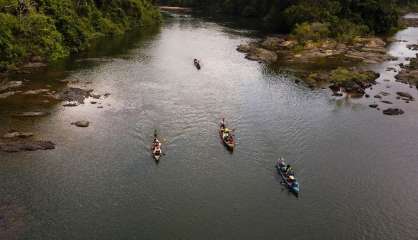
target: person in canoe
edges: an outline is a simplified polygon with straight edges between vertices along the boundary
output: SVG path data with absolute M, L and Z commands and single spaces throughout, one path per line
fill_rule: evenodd
M 285 172 L 287 175 L 293 175 L 293 170 L 291 166 L 291 165 L 288 164 L 286 167 Z
M 230 133 L 230 129 L 226 128 L 223 128 L 223 139 L 228 142 L 229 142 L 231 137 Z
M 195 67 L 199 70 L 201 69 L 200 61 L 198 59 L 194 59 L 194 63 Z
M 155 129 L 154 135 L 154 139 L 153 140 L 151 149 L 153 154 L 154 158 L 158 161 L 162 154 L 161 146 L 162 146 L 161 142 L 159 141 L 157 137 L 157 133 Z

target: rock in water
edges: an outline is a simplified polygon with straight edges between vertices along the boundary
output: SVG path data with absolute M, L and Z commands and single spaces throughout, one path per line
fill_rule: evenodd
M 246 53 L 250 52 L 252 48 L 251 47 L 249 44 L 242 44 L 237 47 L 237 51 Z
M 65 107 L 75 107 L 79 105 L 78 102 L 68 102 L 62 105 Z
M 402 109 L 396 108 L 388 108 L 390 109 L 383 110 L 383 114 L 388 115 L 400 115 L 404 114 L 404 111 Z
M 49 113 L 47 112 L 22 112 L 24 113 L 19 113 L 12 115 L 15 117 L 40 117 L 49 115 Z
M 247 59 L 255 61 L 260 61 L 268 63 L 272 63 L 276 61 L 277 61 L 278 57 L 276 53 L 272 51 L 267 50 L 262 48 L 256 48 L 248 53 L 246 56 Z
M 369 107 L 373 108 L 377 108 L 378 106 L 378 104 L 370 104 Z
M 0 140 L 0 151 L 5 152 L 11 153 L 16 152 L 27 151 L 46 150 L 50 150 L 55 148 L 55 144 L 53 142 L 47 141 L 28 140 L 10 141 L 4 141 Z
M 60 93 L 58 94 L 59 98 L 60 99 L 64 101 L 71 102 L 77 102 L 80 104 L 84 104 L 84 99 L 91 96 L 91 94 L 93 90 L 89 89 L 88 90 L 84 89 L 70 87 L 65 89 Z
M 86 121 L 79 121 L 71 123 L 73 125 L 78 126 L 76 127 L 81 127 L 85 128 L 89 126 L 90 124 L 90 122 Z
M 404 92 L 397 92 L 397 95 L 403 98 L 410 99 L 408 100 L 413 101 L 414 99 L 414 98 L 411 94 Z
M 23 132 L 11 131 L 9 132 L 4 135 L 3 134 L 3 138 L 9 139 L 16 138 L 28 138 L 33 136 L 35 134 L 28 132 Z
M 7 90 L 21 87 L 23 84 L 23 82 L 21 81 L 10 81 L 4 84 L 1 84 L 0 82 L 0 92 L 6 91 Z

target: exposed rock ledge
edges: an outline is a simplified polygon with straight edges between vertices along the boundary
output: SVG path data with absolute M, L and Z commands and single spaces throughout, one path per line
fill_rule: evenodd
M 55 149 L 55 145 L 52 141 L 35 140 L 31 139 L 34 133 L 28 133 L 13 131 L 13 130 L 3 135 L 0 139 L 0 152 L 6 152 L 10 153 L 26 151 L 46 150 Z
M 238 51 L 246 53 L 246 58 L 252 60 L 269 63 L 275 62 L 279 59 L 279 55 L 285 62 L 301 62 L 308 63 L 317 61 L 320 58 L 329 58 L 342 57 L 348 60 L 352 61 L 368 63 L 378 63 L 393 59 L 387 52 L 385 48 L 386 42 L 379 38 L 374 37 L 368 38 L 356 38 L 352 44 L 348 44 L 338 43 L 332 40 L 325 40 L 318 42 L 307 41 L 302 47 L 297 41 L 287 37 L 272 37 L 268 37 L 262 41 L 248 43 L 239 45 L 237 48 Z

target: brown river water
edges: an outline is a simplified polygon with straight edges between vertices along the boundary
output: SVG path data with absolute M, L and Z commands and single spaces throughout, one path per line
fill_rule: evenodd
M 418 40 L 418 28 L 410 28 L 400 31 L 395 37 L 409 42 L 393 42 L 387 49 L 400 60 L 369 66 L 382 74 L 370 95 L 385 91 L 392 93 L 384 99 L 405 110 L 405 115 L 390 117 L 368 107 L 376 99 L 334 99 L 328 89 L 312 90 L 295 82 L 291 74 L 273 67 L 246 60 L 243 55 L 235 50 L 237 45 L 252 39 L 252 32 L 193 17 L 175 17 L 169 19 L 158 29 L 129 34 L 125 38 L 99 43 L 97 48 L 85 54 L 86 60 L 72 59 L 26 77 L 31 80 L 29 87 L 63 88 L 57 81 L 77 79 L 99 93 L 111 92 L 110 97 L 100 100 L 103 110 L 90 103 L 67 109 L 62 104 L 48 105 L 33 103 L 33 99 L 16 97 L 0 102 L 0 134 L 12 129 L 35 132 L 38 138 L 51 140 L 57 144 L 55 150 L 8 154 L 0 152 L 0 202 L 7 202 L 0 209 L 0 236 L 8 236 L 12 239 L 219 239 L 418 239 L 418 102 L 405 103 L 395 99 L 397 90 L 407 91 L 418 99 L 417 89 L 394 81 L 395 73 L 385 70 L 416 54 L 405 46 Z M 282 187 L 273 164 L 282 155 L 293 165 L 300 183 L 301 193 L 298 199 Z M 225 117 L 228 125 L 236 129 L 237 149 L 231 155 L 220 142 L 217 130 L 220 117 Z M 155 128 L 163 138 L 165 155 L 157 165 L 153 160 L 148 149 Z M 24 110 L 48 110 L 51 115 L 36 119 L 15 119 L 10 114 Z M 70 122 L 87 119 L 92 124 L 87 128 L 76 128 Z M 202 60 L 202 71 L 197 71 L 192 64 L 195 57 Z

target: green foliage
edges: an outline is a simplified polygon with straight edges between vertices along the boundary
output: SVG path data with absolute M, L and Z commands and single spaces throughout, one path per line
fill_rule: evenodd
M 328 38 L 330 34 L 329 25 L 327 24 L 316 22 L 311 23 L 305 22 L 301 24 L 296 24 L 296 26 L 292 34 L 294 38 L 298 40 L 298 42 L 303 43 L 309 41 L 314 41 L 314 42 L 318 41 L 322 39 Z
M 345 39 L 350 39 L 352 35 L 363 34 L 380 34 L 387 33 L 398 26 L 398 19 L 399 15 L 398 8 L 404 6 L 411 6 L 418 4 L 418 0 L 273 0 L 169 0 L 160 0 L 160 4 L 169 4 L 190 6 L 207 10 L 216 9 L 217 12 L 247 17 L 256 17 L 263 21 L 264 25 L 268 30 L 275 31 L 290 32 L 299 24 L 306 22 L 318 22 L 330 24 L 331 35 Z M 342 27 L 350 27 L 350 28 L 343 30 Z
M 38 56 L 48 61 L 53 61 L 79 51 L 86 49 L 92 39 L 101 36 L 117 35 L 136 27 L 158 23 L 160 19 L 159 11 L 153 6 L 149 0 L 35 0 L 24 0 L 21 6 L 17 0 L 0 0 L 0 71 L 26 60 L 33 56 Z
M 375 73 L 368 71 L 360 71 L 362 72 L 356 71 L 352 71 L 348 69 L 341 67 L 339 67 L 331 72 L 330 78 L 331 82 L 337 85 L 344 85 L 348 83 L 355 82 L 367 82 L 372 81 L 376 78 Z

